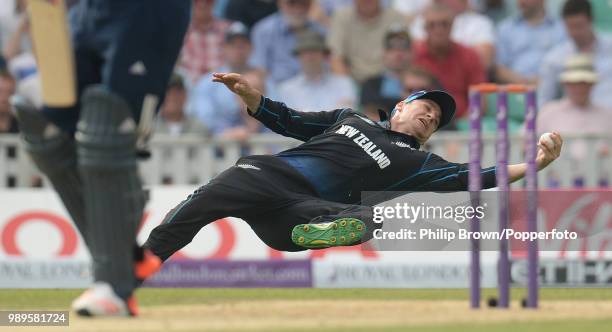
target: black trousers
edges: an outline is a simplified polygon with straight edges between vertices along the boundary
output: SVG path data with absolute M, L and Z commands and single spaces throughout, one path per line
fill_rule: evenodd
M 150 249 L 155 254 L 165 260 L 190 242 L 201 228 L 219 219 L 232 216 L 245 220 L 264 243 L 270 247 L 282 251 L 301 251 L 305 249 L 294 244 L 291 240 L 291 231 L 295 225 L 309 223 L 318 223 L 343 217 L 353 217 L 364 221 L 370 235 L 364 237 L 363 241 L 370 237 L 375 225 L 372 221 L 373 212 L 370 206 L 344 204 L 320 199 L 308 181 L 290 165 L 273 156 L 249 156 L 241 159 L 233 166 L 216 177 L 207 184 L 199 188 L 168 213 L 161 224 L 152 231 L 144 246 Z

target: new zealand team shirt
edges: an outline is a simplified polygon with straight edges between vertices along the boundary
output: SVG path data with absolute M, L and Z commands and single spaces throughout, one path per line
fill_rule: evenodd
M 304 175 L 323 199 L 345 203 L 356 203 L 361 201 L 361 191 L 467 191 L 468 175 L 468 164 L 451 163 L 432 153 L 420 150 L 420 145 L 414 137 L 389 129 L 388 122 L 375 122 L 349 108 L 318 112 L 300 112 L 287 107 L 284 103 L 278 102 L 262 97 L 258 109 L 253 113 L 249 110 L 250 114 L 276 133 L 306 142 L 296 147 L 279 153 L 275 156 L 285 161 Z M 481 182 L 484 189 L 496 186 L 495 167 L 481 169 Z

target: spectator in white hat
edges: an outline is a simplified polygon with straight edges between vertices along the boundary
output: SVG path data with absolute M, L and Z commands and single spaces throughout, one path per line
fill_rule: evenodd
M 591 98 L 591 91 L 598 80 L 598 76 L 593 68 L 593 61 L 591 56 L 586 54 L 577 54 L 567 60 L 559 79 L 563 87 L 564 94 L 561 99 L 548 102 L 542 107 L 537 120 L 537 128 L 541 133 L 556 131 L 563 136 L 575 134 L 589 134 L 600 135 L 609 133 L 609 127 L 612 122 L 612 111 L 593 104 Z M 594 145 L 592 141 L 582 140 L 573 140 L 567 144 L 566 157 L 573 161 L 574 169 L 576 173 L 574 180 L 575 186 L 581 186 L 583 177 L 580 173 L 585 171 L 581 168 L 589 150 L 595 149 L 599 159 L 605 157 L 609 154 L 609 144 L 604 140 L 598 141 Z M 597 160 L 589 160 L 589 162 L 597 162 Z

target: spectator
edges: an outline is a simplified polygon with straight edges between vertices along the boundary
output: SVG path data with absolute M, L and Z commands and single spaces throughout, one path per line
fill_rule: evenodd
M 18 133 L 18 125 L 16 119 L 11 111 L 11 107 L 9 103 L 9 98 L 15 93 L 16 85 L 14 78 L 5 70 L 3 68 L 0 72 L 0 137 L 3 134 L 13 134 Z M 0 186 L 12 187 L 16 186 L 17 179 L 11 175 L 8 174 L 6 178 L 0 179 L 3 183 L 0 184 Z M 0 155 L 0 158 L 5 159 L 3 158 L 13 159 L 18 155 L 15 147 L 9 145 L 6 149 L 6 155 Z M 37 178 L 32 179 L 32 184 L 35 181 L 41 179 Z
M 354 5 L 354 0 L 314 0 L 309 13 L 309 17 L 314 21 L 317 22 L 323 26 L 329 28 L 331 21 L 331 19 L 336 11 L 343 8 Z
M 278 94 L 290 107 L 304 111 L 314 111 L 329 110 L 339 108 L 354 108 L 356 101 L 356 93 L 354 85 L 349 77 L 330 73 L 328 67 L 329 50 L 326 45 L 324 37 L 315 31 L 309 30 L 300 33 L 297 37 L 297 44 L 293 52 L 298 58 L 301 65 L 301 72 L 296 76 L 280 84 L 278 88 Z
M 42 108 L 42 92 L 36 64 L 36 60 L 31 48 L 29 26 L 29 20 L 27 15 L 19 15 L 18 25 L 12 32 L 6 44 L 3 45 L 3 52 L 6 62 L 6 67 L 16 82 L 16 94 L 25 97 L 34 105 L 38 108 Z
M 6 51 L 18 51 L 18 53 L 22 50 L 31 51 L 31 46 L 30 41 L 27 35 L 27 27 L 23 24 L 27 25 L 26 0 L 15 0 L 11 1 L 2 2 L 2 6 L 8 7 L 0 14 L 0 43 L 2 47 L 4 57 L 7 58 Z
M 402 72 L 402 81 L 403 95 L 406 96 L 410 95 L 413 93 L 424 90 L 437 90 L 441 89 L 440 84 L 433 74 L 426 70 L 422 68 L 416 67 L 411 67 Z
M 215 0 L 193 0 L 191 24 L 185 37 L 184 43 L 178 63 L 179 70 L 186 78 L 189 85 L 197 82 L 199 78 L 213 69 L 218 67 L 222 64 L 221 53 L 221 46 L 223 42 L 224 34 L 230 23 L 226 21 L 213 16 L 213 9 Z
M 254 26 L 252 34 L 254 50 L 249 61 L 250 65 L 264 72 L 271 83 L 277 84 L 294 76 L 299 72 L 300 66 L 298 60 L 293 56 L 292 52 L 295 47 L 296 41 L 296 34 L 300 31 L 308 29 L 312 29 L 322 33 L 326 32 L 321 26 L 313 22 L 308 19 L 308 12 L 311 4 L 311 0 L 278 0 L 279 12 L 271 15 L 260 21 Z
M 511 15 L 511 9 L 508 4 L 508 0 L 472 0 L 472 3 L 476 10 L 481 13 L 490 18 L 494 23 L 496 25 L 506 18 Z
M 538 79 L 538 72 L 543 58 L 547 51 L 565 40 L 565 31 L 560 21 L 552 16 L 547 15 L 543 0 L 518 0 L 519 15 L 505 19 L 498 27 L 496 80 L 501 83 L 536 84 Z
M 593 19 L 591 3 L 587 0 L 569 0 L 563 5 L 562 15 L 570 40 L 555 47 L 547 54 L 541 65 L 540 80 L 538 88 L 538 101 L 540 106 L 561 96 L 561 86 L 559 80 L 559 76 L 562 71 L 565 61 L 572 55 L 579 53 L 587 53 L 592 54 L 595 71 L 598 75 L 599 80 L 592 90 L 592 102 L 607 109 L 612 109 L 612 40 L 604 37 L 593 30 Z
M 594 72 L 591 56 L 584 54 L 572 55 L 566 62 L 565 68 L 560 77 L 563 86 L 564 94 L 562 99 L 548 102 L 542 107 L 537 120 L 537 127 L 540 132 L 547 132 L 558 131 L 561 135 L 572 134 L 609 134 L 612 117 L 612 107 L 603 108 L 592 104 L 591 99 L 591 91 L 598 79 L 598 75 Z M 595 148 L 600 158 L 606 156 L 609 152 L 609 146 L 606 141 L 600 141 L 596 145 L 583 140 L 574 140 L 567 147 L 568 156 L 574 163 L 577 173 L 584 172 L 584 169 L 580 169 L 586 156 L 587 150 Z M 581 181 L 580 176 L 574 180 L 575 185 L 580 186 Z M 597 162 L 593 160 L 588 162 Z
M 331 59 L 332 69 L 336 74 L 350 75 L 360 84 L 370 77 L 381 74 L 384 69 L 382 59 L 384 51 L 383 47 L 385 34 L 393 24 L 404 22 L 404 17 L 393 9 L 383 7 L 379 0 L 355 0 L 355 6 L 342 9 L 336 12 L 332 19 L 328 43 L 331 49 L 332 58 Z
M 15 92 L 16 87 L 16 83 L 14 79 L 8 72 L 4 70 L 0 70 L 0 133 L 17 133 L 18 129 L 17 122 L 11 111 L 11 108 L 9 103 L 9 99 Z
M 487 17 L 470 9 L 468 0 L 433 0 L 433 3 L 444 5 L 452 10 L 454 18 L 451 34 L 453 41 L 474 48 L 480 57 L 481 62 L 485 68 L 489 68 L 492 64 L 495 51 L 495 34 L 493 22 Z M 423 15 L 419 15 L 414 21 L 411 27 L 411 34 L 414 39 L 423 40 L 426 34 Z
M 224 17 L 229 20 L 242 22 L 249 30 L 258 22 L 262 19 L 276 12 L 277 10 L 276 0 L 229 0 L 225 9 Z
M 212 75 L 206 75 L 197 84 L 192 92 L 192 110 L 195 117 L 208 128 L 212 135 L 227 137 L 247 137 L 249 133 L 258 130 L 258 125 L 246 121 L 242 111 L 242 105 L 237 97 L 222 85 L 212 82 Z M 236 22 L 231 25 L 226 34 L 223 50 L 225 65 L 217 69 L 218 72 L 234 72 L 243 74 L 254 71 L 247 63 L 252 49 L 247 28 L 242 23 Z M 251 73 L 247 77 L 253 81 L 259 81 L 259 78 Z
M 160 134 L 174 137 L 178 137 L 190 134 L 204 137 L 208 136 L 208 130 L 198 121 L 192 118 L 185 113 L 185 107 L 187 95 L 183 78 L 177 74 L 173 74 L 170 78 L 164 101 L 160 108 L 156 123 L 155 134 Z M 175 183 L 176 173 L 174 166 L 176 162 L 170 162 L 176 159 L 176 153 L 181 150 L 178 150 L 172 145 L 161 147 L 156 153 L 159 153 L 163 164 L 160 170 L 162 173 L 162 183 L 168 185 Z M 196 155 L 196 149 L 191 147 L 187 149 L 190 160 Z M 198 179 L 189 179 L 191 183 L 196 183 Z
M 466 114 L 468 102 L 468 91 L 470 85 L 484 82 L 486 77 L 478 55 L 474 50 L 451 40 L 451 31 L 453 23 L 453 12 L 446 6 L 439 4 L 434 4 L 426 9 L 423 14 L 425 25 L 426 37 L 424 41 L 415 43 L 413 50 L 413 63 L 430 71 L 440 82 L 443 88 L 454 96 L 457 106 L 456 119 L 460 118 Z
M 205 136 L 208 130 L 198 121 L 185 114 L 185 107 L 187 96 L 182 76 L 174 73 L 170 79 L 164 101 L 160 108 L 160 112 L 156 125 L 156 133 L 172 135 L 173 136 L 179 136 L 183 134 L 197 134 Z
M 332 17 L 335 15 L 336 11 L 347 7 L 351 7 L 355 5 L 355 0 L 313 0 L 313 4 L 310 11 L 309 15 L 311 19 L 319 23 L 327 28 L 330 26 Z M 392 5 L 392 1 L 396 1 L 399 2 L 399 0 L 380 0 L 381 5 L 384 7 L 388 7 Z M 407 2 L 423 1 L 427 2 L 430 0 L 412 0 L 410 1 L 402 1 Z
M 402 73 L 410 64 L 410 55 L 411 40 L 406 28 L 402 26 L 395 26 L 390 28 L 387 32 L 384 39 L 384 51 L 383 58 L 384 70 L 382 74 L 373 77 L 365 81 L 361 90 L 361 97 L 360 103 L 365 114 L 378 121 L 378 109 L 389 111 L 393 109 L 399 100 L 406 96 L 403 93 L 402 78 Z
M 405 16 L 408 22 L 413 21 L 425 8 L 431 4 L 431 0 L 412 0 L 408 1 L 404 0 L 392 0 L 392 7 Z

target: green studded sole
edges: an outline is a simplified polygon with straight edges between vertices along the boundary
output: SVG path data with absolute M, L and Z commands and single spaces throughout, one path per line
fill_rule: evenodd
M 301 224 L 294 227 L 292 231 L 292 242 L 299 246 L 310 249 L 319 249 L 340 246 L 349 246 L 359 242 L 366 231 L 366 226 L 361 220 L 354 218 L 341 218 L 330 222 L 314 224 Z

